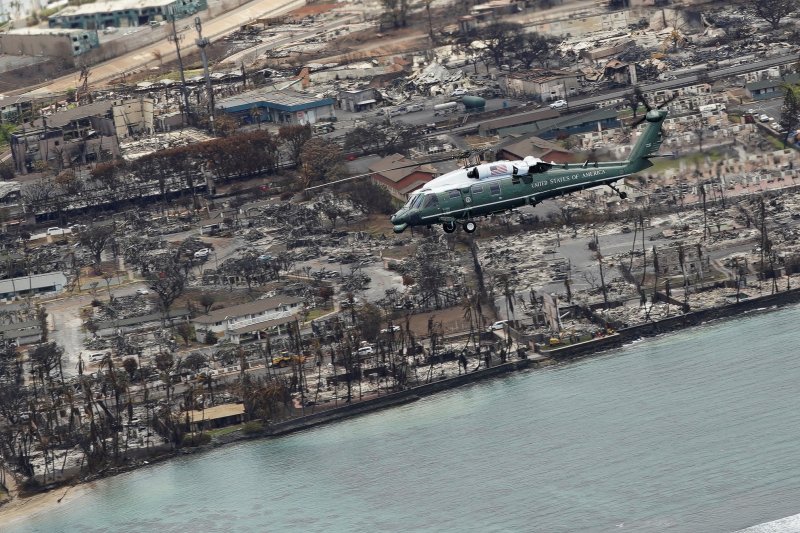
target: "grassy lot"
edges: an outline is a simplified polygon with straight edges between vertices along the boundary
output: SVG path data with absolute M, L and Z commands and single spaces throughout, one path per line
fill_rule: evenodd
M 211 436 L 212 439 L 218 437 L 229 434 L 242 429 L 245 424 L 241 424 L 232 426 L 209 430 L 204 432 Z

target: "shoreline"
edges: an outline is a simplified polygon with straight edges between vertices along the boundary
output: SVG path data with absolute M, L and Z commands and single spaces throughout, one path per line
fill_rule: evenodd
M 357 416 L 413 402 L 436 393 L 523 370 L 536 369 L 555 364 L 562 364 L 586 357 L 601 355 L 611 350 L 640 339 L 677 331 L 721 319 L 726 319 L 755 312 L 769 312 L 800 302 L 800 288 L 754 298 L 722 307 L 696 311 L 620 330 L 612 335 L 538 353 L 535 357 L 506 362 L 489 368 L 420 385 L 404 390 L 362 400 L 273 424 L 258 432 L 246 434 L 240 429 L 215 438 L 211 443 L 193 448 L 184 448 L 147 458 L 147 463 L 139 462 L 111 469 L 105 473 L 87 481 L 74 481 L 28 496 L 20 497 L 12 475 L 8 473 L 10 501 L 0 506 L 0 524 L 6 525 L 37 515 L 61 504 L 73 501 L 87 491 L 94 489 L 96 481 L 168 460 L 176 456 L 199 453 L 240 441 L 276 437 Z M 0 525 L 0 533 L 5 529 Z

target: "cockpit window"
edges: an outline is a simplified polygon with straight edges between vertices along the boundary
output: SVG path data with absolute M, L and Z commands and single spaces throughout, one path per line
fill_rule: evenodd
M 407 203 L 404 207 L 409 209 L 414 208 L 419 208 L 425 196 L 421 194 L 415 194 L 410 197 Z
M 425 200 L 423 207 L 425 208 L 436 207 L 438 206 L 438 199 L 436 194 L 434 193 L 426 195 Z

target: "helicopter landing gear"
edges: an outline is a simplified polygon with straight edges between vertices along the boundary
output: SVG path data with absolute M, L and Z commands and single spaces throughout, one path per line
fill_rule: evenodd
M 443 222 L 442 226 L 445 233 L 452 233 L 456 230 L 456 226 L 454 222 Z
M 466 233 L 471 233 L 475 232 L 477 228 L 477 224 L 472 221 L 468 221 L 463 223 L 462 227 Z
M 625 200 L 627 197 L 627 193 L 622 191 L 620 191 L 613 185 L 609 183 L 610 184 L 607 184 L 611 189 L 619 195 L 620 199 Z

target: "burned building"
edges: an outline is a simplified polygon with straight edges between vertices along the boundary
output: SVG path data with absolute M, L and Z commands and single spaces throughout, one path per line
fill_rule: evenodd
M 10 140 L 12 154 L 16 172 L 25 174 L 45 167 L 60 170 L 75 164 L 101 160 L 119 154 L 119 140 L 139 134 L 151 133 L 153 129 L 153 103 L 151 99 L 142 98 L 125 101 L 103 101 L 58 112 L 35 121 L 32 128 L 23 127 L 13 133 Z
M 523 72 L 507 73 L 502 79 L 501 83 L 505 88 L 506 93 L 511 96 L 534 98 L 543 101 L 549 101 L 568 98 L 577 95 L 580 88 L 578 74 L 573 72 L 545 69 L 534 69 Z

